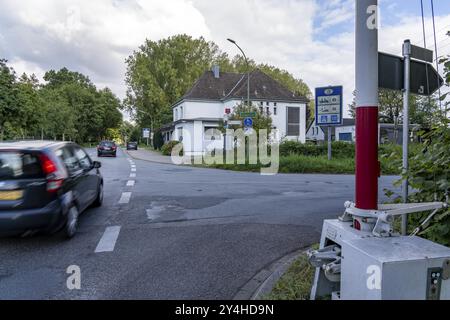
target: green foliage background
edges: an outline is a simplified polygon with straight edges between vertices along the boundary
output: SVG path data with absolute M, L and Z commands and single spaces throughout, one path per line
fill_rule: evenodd
M 125 108 L 132 114 L 138 125 L 149 125 L 154 129 L 172 121 L 172 114 L 171 105 L 181 98 L 202 74 L 214 65 L 219 65 L 222 72 L 247 72 L 247 65 L 243 57 L 237 55 L 232 59 L 213 42 L 207 41 L 202 37 L 196 39 L 186 35 L 177 35 L 157 41 L 148 40 L 126 60 L 127 68 L 126 78 L 127 90 L 127 96 L 125 100 Z M 286 87 L 296 93 L 311 98 L 311 91 L 301 79 L 297 79 L 287 71 L 265 64 L 256 64 L 253 60 L 249 60 L 250 70 L 258 68 L 280 82 Z
M 0 60 L 0 140 L 27 139 L 39 139 L 70 140 L 82 143 L 90 141 L 97 141 L 105 138 L 117 140 L 120 136 L 119 128 L 122 122 L 121 101 L 107 88 L 99 90 L 87 77 L 77 72 L 70 71 L 65 68 L 58 71 L 52 70 L 45 73 L 44 77 L 45 83 L 40 83 L 34 75 L 29 76 L 25 73 L 18 78 L 13 69 L 7 65 L 7 60 Z

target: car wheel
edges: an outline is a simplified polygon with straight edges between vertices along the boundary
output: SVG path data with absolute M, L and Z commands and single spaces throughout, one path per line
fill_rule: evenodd
M 101 154 L 99 153 L 98 152 L 97 157 L 101 157 Z
M 96 207 L 100 207 L 102 205 L 103 199 L 103 185 L 102 182 L 99 186 L 96 199 L 95 200 L 93 203 L 93 206 Z
M 64 230 L 65 236 L 68 238 L 72 238 L 76 233 L 78 226 L 79 213 L 78 209 L 74 204 L 69 210 L 67 217 L 67 221 Z

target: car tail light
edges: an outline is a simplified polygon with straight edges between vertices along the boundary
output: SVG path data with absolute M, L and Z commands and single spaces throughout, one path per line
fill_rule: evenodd
M 47 155 L 43 154 L 42 154 L 40 158 L 43 172 L 47 175 L 54 173 L 57 171 L 57 168 L 55 164 Z
M 57 171 L 57 166 L 54 161 L 44 154 L 43 153 L 40 157 L 42 169 L 44 173 L 47 177 L 47 191 L 50 192 L 54 192 L 58 191 L 61 187 L 63 182 L 63 179 L 55 179 L 55 175 L 54 175 Z

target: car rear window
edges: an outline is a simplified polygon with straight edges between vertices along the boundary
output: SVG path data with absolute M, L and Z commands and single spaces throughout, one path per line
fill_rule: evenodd
M 45 177 L 41 167 L 40 161 L 37 154 L 33 153 L 25 152 L 20 152 L 0 151 L 0 180 L 32 179 L 41 178 Z
M 115 143 L 113 142 L 103 142 L 102 141 L 101 146 L 110 147 L 115 146 Z

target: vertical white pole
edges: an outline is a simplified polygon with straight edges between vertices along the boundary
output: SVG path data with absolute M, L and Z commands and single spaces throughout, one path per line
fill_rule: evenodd
M 356 74 L 356 168 L 356 207 L 365 210 L 373 210 L 377 209 L 378 196 L 378 178 L 379 174 L 378 151 L 378 0 L 356 0 L 356 36 L 355 40 Z
M 410 67 L 411 49 L 411 45 L 410 40 L 405 40 L 403 45 L 404 67 L 404 81 L 403 104 L 403 174 L 407 174 L 409 169 L 408 157 L 409 137 L 409 107 L 410 85 Z M 408 179 L 404 179 L 402 184 L 403 198 L 403 202 L 406 203 L 408 202 L 408 187 L 409 183 Z M 403 236 L 407 234 L 408 220 L 408 215 L 404 214 L 402 217 L 401 231 Z

